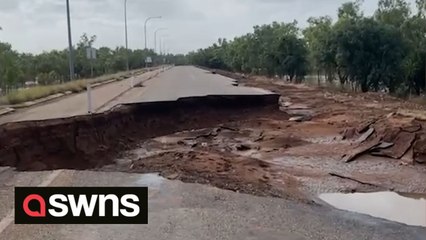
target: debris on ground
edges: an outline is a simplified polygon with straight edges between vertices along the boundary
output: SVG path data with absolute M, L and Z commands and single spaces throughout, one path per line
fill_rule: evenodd
M 99 115 L 100 123 L 111 127 L 110 134 L 120 133 L 118 139 L 104 135 L 102 130 L 94 128 L 88 123 L 85 129 L 67 125 L 60 134 L 76 134 L 77 138 L 69 138 L 68 145 L 79 144 L 80 150 L 86 145 L 88 150 L 101 149 L 99 153 L 76 158 L 65 158 L 82 152 L 62 152 L 61 158 L 34 158 L 30 166 L 19 160 L 18 170 L 39 170 L 67 168 L 144 173 L 159 172 L 163 177 L 173 180 L 211 185 L 216 187 L 255 195 L 280 197 L 311 201 L 314 196 L 326 192 L 375 191 L 383 189 L 411 193 L 426 193 L 426 108 L 382 94 L 342 93 L 288 83 L 264 77 L 244 77 L 229 72 L 228 76 L 238 80 L 241 85 L 264 88 L 282 95 L 279 105 L 270 108 L 249 106 L 241 109 L 226 108 L 213 111 L 204 105 L 198 110 L 185 114 L 173 108 L 153 117 L 142 115 L 137 119 L 127 119 L 122 122 Z M 54 147 L 62 142 L 52 140 L 51 134 L 45 134 L 46 145 L 31 144 L 33 152 L 54 151 Z M 7 155 L 0 151 L 2 155 L 0 163 L 13 165 L 14 151 Z M 33 136 L 33 131 L 21 131 L 26 136 Z M 9 140 L 3 137 L 0 145 Z M 82 141 L 85 137 L 91 141 Z
M 291 122 L 301 122 L 305 121 L 305 117 L 303 116 L 299 116 L 297 117 L 293 117 L 288 120 Z
M 223 156 L 222 153 L 189 151 L 190 152 L 167 152 L 145 158 L 135 162 L 131 172 L 146 173 L 158 172 L 160 175 L 172 180 L 178 179 L 179 180 L 205 184 L 210 184 L 225 189 L 262 196 L 268 196 L 283 197 L 285 194 L 268 183 L 272 177 L 269 169 L 271 164 L 255 159 L 249 159 L 236 155 Z
M 397 136 L 392 142 L 383 142 L 382 145 L 385 144 L 383 145 L 389 146 L 381 149 L 377 151 L 374 148 L 372 154 L 376 156 L 380 156 L 392 158 L 397 159 L 401 159 L 412 146 L 416 136 L 414 133 L 409 133 L 401 131 Z
M 370 128 L 362 134 L 358 139 L 358 140 L 355 141 L 358 143 L 362 143 L 366 141 L 375 131 L 375 129 L 374 128 Z M 359 131 L 360 133 L 363 131 Z
M 356 160 L 356 158 L 370 151 L 376 147 L 381 144 L 379 138 L 376 138 L 365 144 L 362 144 L 352 150 L 348 153 L 343 156 L 342 160 L 347 163 L 349 163 L 355 160 Z
M 374 156 L 378 156 L 401 160 L 405 156 L 404 162 L 414 162 L 409 160 L 411 158 L 405 155 L 413 148 L 413 157 L 419 164 L 425 161 L 421 160 L 423 151 L 421 144 L 421 140 L 426 136 L 426 132 L 422 131 L 423 127 L 421 123 L 412 118 L 408 118 L 394 114 L 389 114 L 379 119 L 372 120 L 362 123 L 354 131 L 353 127 L 346 129 L 342 134 L 343 139 L 351 139 L 363 132 L 355 142 L 357 144 L 354 149 L 348 154 L 344 156 L 342 160 L 346 162 L 351 162 L 363 154 L 368 153 Z M 416 143 L 420 141 L 420 144 Z
M 236 148 L 238 151 L 246 151 L 251 150 L 251 147 L 249 145 L 243 144 L 238 145 Z
M 424 164 L 426 163 L 426 135 L 422 135 L 420 136 L 419 136 L 417 141 L 414 143 L 413 148 L 413 154 L 415 162 L 419 163 Z
M 381 187 L 375 184 L 362 181 L 356 179 L 351 177 L 344 176 L 339 174 L 333 173 L 329 173 L 330 175 L 331 176 L 340 178 L 353 181 L 364 185 L 367 185 L 378 188 L 382 188 Z
M 399 114 L 399 109 L 410 108 L 412 106 L 390 97 L 367 94 L 331 93 L 324 94 L 323 90 L 315 89 L 300 85 L 286 84 L 262 77 L 257 81 L 252 78 L 240 79 L 240 84 L 267 89 L 281 94 L 279 111 L 241 117 L 230 118 L 226 115 L 220 115 L 224 119 L 220 124 L 207 128 L 175 133 L 168 138 L 174 141 L 147 140 L 136 150 L 125 157 L 133 160 L 121 168 L 119 164 L 109 168 L 141 173 L 158 172 L 167 179 L 196 183 L 208 184 L 217 187 L 250 194 L 291 198 L 303 201 L 310 201 L 312 196 L 325 192 L 341 192 L 391 190 L 402 192 L 426 192 L 423 184 L 426 180 L 426 166 L 413 164 L 426 163 L 426 134 L 424 122 L 413 117 Z

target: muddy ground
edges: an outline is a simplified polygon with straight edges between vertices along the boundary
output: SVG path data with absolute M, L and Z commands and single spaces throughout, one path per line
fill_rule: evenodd
M 180 132 L 139 142 L 134 149 L 120 154 L 114 163 L 99 169 L 103 171 L 121 171 L 143 173 L 157 172 L 168 179 L 207 184 L 234 191 L 264 196 L 281 197 L 309 202 L 315 199 L 318 194 L 330 192 L 367 192 L 387 190 L 405 193 L 426 193 L 426 166 L 421 164 L 423 150 L 415 150 L 422 147 L 423 129 L 426 129 L 426 123 L 422 106 L 381 94 L 340 93 L 299 85 L 289 84 L 282 81 L 260 77 L 244 77 L 228 73 L 222 73 L 240 80 L 240 84 L 272 90 L 282 96 L 280 100 L 280 109 L 235 115 L 230 119 L 228 114 L 221 115 L 222 122 L 211 127 Z M 386 152 L 394 157 L 384 157 L 376 152 Z M 352 156 L 351 161 L 346 162 L 348 156 Z
M 169 102 L 134 104 L 118 108 L 113 111 L 86 117 L 5 124 L 0 126 L 0 166 L 10 166 L 22 171 L 68 169 L 130 172 L 135 173 L 158 173 L 167 179 L 206 184 L 233 191 L 257 195 L 287 198 L 312 203 L 320 193 L 339 192 L 353 192 L 394 191 L 404 193 L 426 193 L 426 112 L 425 107 L 381 94 L 345 93 L 287 83 L 281 80 L 258 77 L 250 77 L 224 72 L 217 72 L 238 80 L 239 84 L 271 90 L 278 94 L 267 96 L 214 96 L 182 99 L 178 101 Z

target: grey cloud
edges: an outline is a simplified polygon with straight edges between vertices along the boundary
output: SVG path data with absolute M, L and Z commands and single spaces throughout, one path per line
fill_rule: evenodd
M 6 12 L 13 11 L 19 8 L 20 1 L 1 0 L 0 1 L 0 12 Z
M 316 16 L 329 15 L 335 18 L 337 9 L 345 0 L 128 0 L 129 39 L 131 48 L 139 48 L 143 46 L 143 22 L 149 16 L 162 15 L 163 19 L 150 22 L 148 31 L 149 41 L 149 46 L 153 47 L 153 32 L 156 28 L 163 27 L 169 28 L 163 34 L 168 35 L 167 44 L 171 51 L 183 53 L 209 45 L 220 37 L 231 39 L 239 35 L 252 31 L 252 26 L 277 21 L 289 22 L 297 19 L 302 27 L 309 16 Z M 56 48 L 64 48 L 67 44 L 66 31 L 65 0 L 0 0 L 0 24 L 5 30 L 0 33 L 0 40 L 11 42 L 14 47 L 21 51 L 39 52 Z M 111 47 L 123 45 L 123 16 L 124 0 L 70 0 L 72 13 L 73 42 L 78 41 L 79 36 L 84 32 L 98 35 L 97 45 L 105 45 Z M 377 4 L 377 0 L 365 0 L 363 7 L 367 14 L 372 14 Z

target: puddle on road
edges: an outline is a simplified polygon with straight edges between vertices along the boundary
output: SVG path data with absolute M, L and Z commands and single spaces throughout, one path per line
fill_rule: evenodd
M 138 185 L 151 188 L 159 189 L 165 180 L 163 177 L 159 176 L 159 174 L 142 174 L 136 182 Z
M 337 193 L 320 195 L 320 199 L 339 209 L 368 215 L 379 218 L 414 226 L 421 226 L 426 227 L 426 194 L 400 194 L 392 192 L 379 192 L 377 193 L 363 193 L 345 194 Z

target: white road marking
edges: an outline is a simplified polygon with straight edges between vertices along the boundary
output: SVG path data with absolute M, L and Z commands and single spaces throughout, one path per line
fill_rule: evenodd
M 14 209 L 12 209 L 7 215 L 7 216 L 3 218 L 0 222 L 0 236 L 6 228 L 11 224 L 13 223 L 14 219 Z M 39 187 L 45 187 L 51 184 L 63 171 L 64 170 L 56 170 L 54 171 L 46 177 L 42 183 L 37 186 Z
M 64 170 L 56 170 L 54 171 L 48 176 L 46 178 L 40 185 L 37 186 L 39 187 L 46 187 L 50 185 L 63 171 Z
M 14 218 L 13 214 L 14 212 L 14 210 L 11 210 L 7 216 L 3 218 L 0 222 L 0 236 L 6 228 L 13 222 Z

